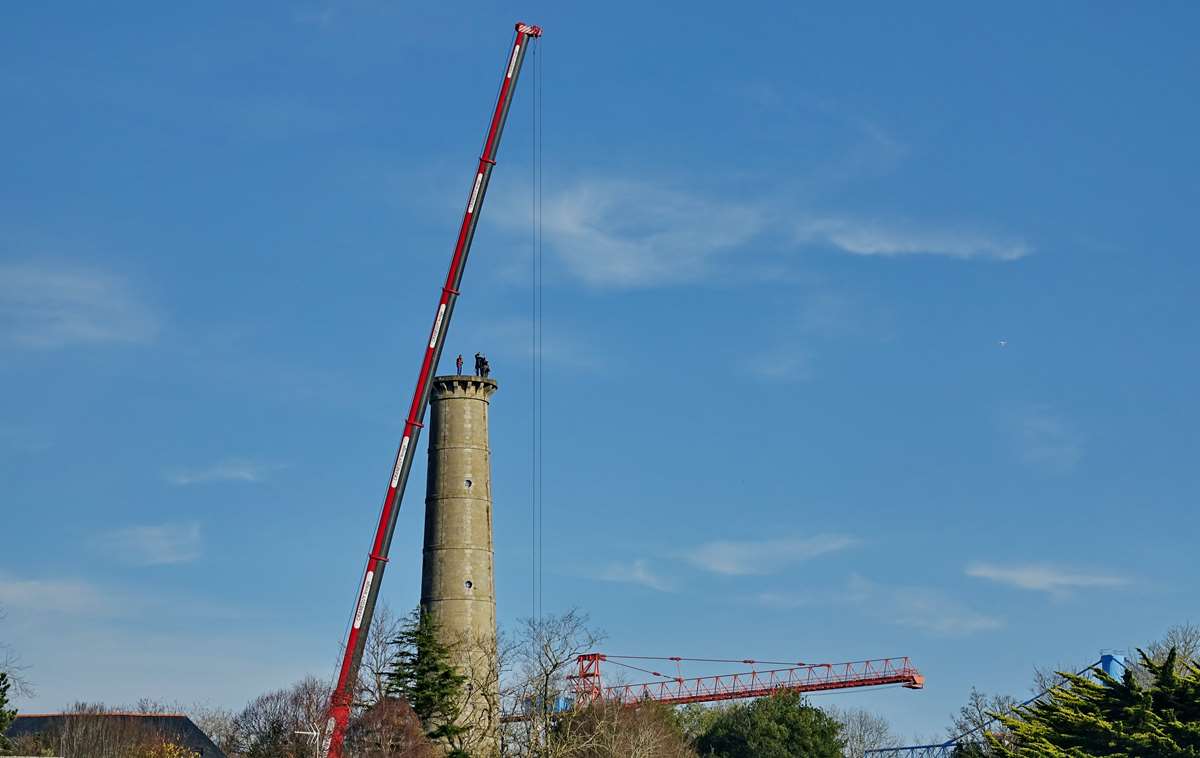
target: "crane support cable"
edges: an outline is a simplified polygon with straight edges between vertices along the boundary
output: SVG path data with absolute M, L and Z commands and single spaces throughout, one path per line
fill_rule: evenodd
M 430 393 L 461 284 L 463 274 L 492 172 L 495 166 L 499 145 L 523 62 L 531 41 L 542 36 L 541 27 L 518 23 L 503 75 L 496 103 L 468 195 L 467 202 L 445 283 L 442 287 L 429 338 L 423 348 L 423 357 L 402 437 L 381 509 L 375 535 L 358 592 L 337 681 L 331 697 L 329 716 L 324 732 L 322 751 L 328 758 L 341 758 L 361 661 L 404 493 L 429 400 Z
M 882 758 L 951 758 L 962 744 L 963 740 L 985 730 L 998 721 L 998 717 L 994 716 L 969 730 L 941 743 L 872 749 L 864 751 L 864 756 L 878 756 Z M 1029 705 L 1043 697 L 1067 680 L 1060 672 L 1055 683 L 1028 699 L 1009 708 L 1004 715 L 1010 715 L 1018 709 Z M 1101 667 L 1103 661 L 1099 660 L 1075 673 L 1077 677 Z
M 790 661 L 776 661 L 749 659 L 696 658 L 673 656 L 631 656 L 604 654 L 605 659 L 648 660 L 659 660 L 677 662 L 685 661 L 696 662 L 731 663 L 752 665 L 759 664 L 768 665 L 791 666 L 822 665 L 818 663 Z

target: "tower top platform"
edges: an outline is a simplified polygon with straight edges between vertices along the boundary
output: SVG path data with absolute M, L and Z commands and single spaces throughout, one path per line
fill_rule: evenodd
M 466 397 L 486 400 L 498 390 L 498 384 L 496 380 L 490 377 L 483 377 L 475 375 L 446 375 L 434 377 L 432 384 L 432 399 L 443 399 L 453 397 Z

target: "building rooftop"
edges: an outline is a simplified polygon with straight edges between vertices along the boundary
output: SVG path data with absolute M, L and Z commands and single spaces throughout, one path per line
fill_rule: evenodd
M 209 739 L 207 735 L 184 714 L 151 714 L 124 712 L 91 713 L 87 712 L 70 712 L 72 713 L 18 714 L 6 732 L 6 736 L 13 739 L 25 736 L 38 735 L 50 737 L 67 731 L 83 721 L 88 720 L 118 729 L 139 729 L 193 751 L 203 758 L 226 758 L 225 754 Z

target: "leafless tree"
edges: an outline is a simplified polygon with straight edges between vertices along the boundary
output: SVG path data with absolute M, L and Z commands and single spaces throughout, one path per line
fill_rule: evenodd
M 234 754 L 246 754 L 269 741 L 272 743 L 291 742 L 295 726 L 287 705 L 287 690 L 278 690 L 258 696 L 252 700 L 235 716 L 233 729 L 234 733 L 232 745 Z
M 223 751 L 227 753 L 233 750 L 235 733 L 235 716 L 234 712 L 226 708 L 197 704 L 183 710 L 197 727 L 202 731 Z
M 8 681 L 11 685 L 13 694 L 28 698 L 33 697 L 35 693 L 33 686 L 25 673 L 29 668 L 22 664 L 18 655 L 8 643 L 0 639 L 0 672 L 7 674 Z M 0 622 L 4 621 L 6 614 L 0 607 Z
M 138 700 L 134 705 L 120 709 L 128 712 L 149 715 L 180 714 L 185 712 L 184 707 L 176 703 L 166 703 L 153 698 L 143 697 Z
M 234 718 L 232 743 L 235 753 L 248 753 L 256 749 L 260 752 L 278 753 L 280 758 L 320 758 L 320 748 L 326 727 L 331 686 L 310 675 L 289 688 L 266 693 L 254 699 Z
M 696 753 L 671 713 L 669 707 L 649 702 L 636 706 L 600 701 L 585 709 L 562 717 L 554 730 L 556 754 L 576 758 L 696 758 Z
M 1200 626 L 1185 622 L 1169 628 L 1163 638 L 1149 644 L 1144 650 L 1148 658 L 1156 663 L 1162 663 L 1173 648 L 1176 652 L 1176 672 L 1181 673 L 1187 670 L 1188 662 L 1200 662 Z M 1150 675 L 1138 658 L 1128 661 L 1138 680 L 1144 684 L 1148 683 Z
M 153 756 L 167 756 L 180 753 L 180 749 L 171 742 L 171 738 L 144 720 L 114 711 L 101 704 L 78 703 L 68 710 L 68 715 L 54 733 L 44 736 L 58 755 L 68 758 L 149 758 Z
M 883 717 L 862 708 L 848 708 L 844 709 L 831 706 L 823 709 L 843 726 L 842 735 L 846 743 L 842 751 L 846 758 L 861 758 L 865 750 L 894 747 L 900 744 L 899 738 L 893 733 L 890 723 Z
M 946 737 L 938 733 L 927 733 L 917 732 L 910 738 L 905 739 L 901 738 L 899 741 L 907 745 L 928 745 L 941 744 L 946 741 Z
M 393 642 L 399 635 L 405 620 L 395 614 L 386 603 L 381 603 L 376 607 L 365 646 L 360 668 L 359 689 L 355 699 L 358 706 L 363 709 L 368 709 L 383 700 L 386 695 L 387 675 L 391 667 L 394 654 Z
M 985 733 L 999 735 L 1004 733 L 1004 727 L 994 718 L 993 713 L 1009 713 L 1019 702 L 1009 695 L 988 695 L 972 687 L 968 702 L 960 708 L 958 713 L 952 716 L 953 725 L 948 736 L 952 738 L 962 736 L 961 744 L 979 745 L 986 751 L 988 745 Z
M 1189 623 L 1183 623 L 1169 628 L 1163 639 L 1150 644 L 1146 649 L 1147 655 L 1153 660 L 1157 661 L 1164 660 L 1171 649 L 1175 650 L 1180 659 L 1193 661 L 1200 660 L 1200 626 Z
M 513 646 L 505 636 L 482 635 L 464 636 L 449 642 L 449 647 L 465 680 L 453 709 L 460 714 L 458 721 L 467 728 L 454 738 L 450 746 L 481 758 L 491 758 L 499 753 L 498 735 L 501 729 L 500 716 L 505 707 L 501 691 L 501 682 L 511 663 Z
M 1041 695 L 1048 692 L 1055 687 L 1063 685 L 1066 681 L 1063 673 L 1073 673 L 1085 670 L 1085 664 L 1077 663 L 1061 663 L 1051 667 L 1035 666 L 1030 693 L 1032 697 Z
M 347 733 L 346 752 L 354 758 L 439 758 L 442 752 L 427 739 L 419 719 L 406 702 L 397 698 L 385 697 L 353 720 Z
M 510 724 L 502 731 L 501 750 L 505 756 L 529 756 L 533 758 L 558 758 L 568 756 L 592 743 L 596 738 L 595 734 L 589 734 L 582 723 L 561 717 L 558 706 L 570 691 L 568 676 L 575 671 L 576 659 L 582 653 L 593 651 L 604 638 L 602 633 L 590 627 L 588 616 L 576 608 L 562 614 L 521 620 L 510 649 L 512 669 L 502 689 L 502 696 L 508 711 L 522 713 L 527 718 Z

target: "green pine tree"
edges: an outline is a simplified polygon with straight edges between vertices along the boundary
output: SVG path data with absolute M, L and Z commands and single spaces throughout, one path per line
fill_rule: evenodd
M 452 758 L 470 758 L 469 754 L 457 746 L 466 730 L 459 722 L 463 700 L 463 692 L 467 679 L 457 671 L 452 662 L 451 649 L 441 640 L 438 626 L 432 618 L 416 609 L 393 643 L 397 650 L 391 668 L 387 675 L 387 691 L 390 696 L 404 698 L 420 719 L 428 737 L 446 744 L 452 748 L 448 755 Z
M 810 706 L 802 696 L 796 693 L 782 693 L 724 708 L 695 743 L 700 755 L 718 758 L 792 758 L 799 755 L 808 758 L 842 758 L 844 742 L 840 735 L 841 725 L 818 708 Z
M 0 749 L 8 749 L 9 743 L 6 734 L 17 714 L 17 710 L 8 708 L 9 703 L 8 696 L 11 685 L 7 672 L 0 671 Z
M 1005 742 L 989 736 L 994 754 L 1003 758 L 1162 758 L 1200 757 L 1200 664 L 1193 662 L 1177 667 L 1176 652 L 1172 649 L 1163 661 L 1156 663 L 1139 650 L 1143 665 L 1151 676 L 1150 684 L 1142 687 L 1128 668 L 1119 681 L 1096 669 L 1093 676 L 1064 674 L 1065 683 L 1053 689 L 1045 699 L 999 718 L 1011 732 Z

